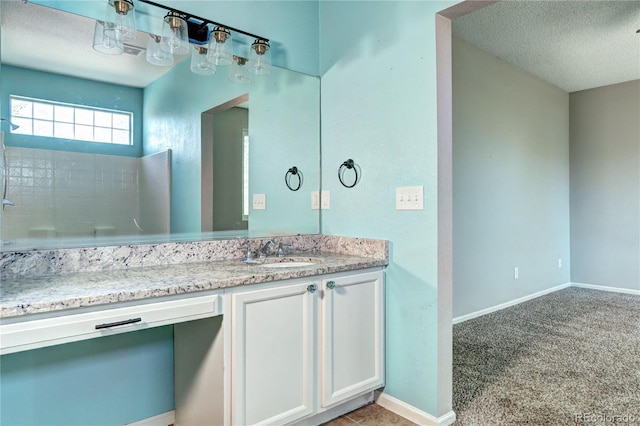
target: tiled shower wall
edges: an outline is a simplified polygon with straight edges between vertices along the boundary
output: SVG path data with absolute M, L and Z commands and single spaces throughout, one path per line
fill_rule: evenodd
M 8 171 L 8 189 L 6 198 L 14 203 L 14 207 L 6 207 L 2 213 L 2 241 L 26 238 L 57 238 L 123 235 L 134 235 L 140 233 L 134 222 L 140 223 L 140 200 L 146 190 L 139 184 L 143 178 L 143 166 L 140 158 L 12 147 L 6 147 Z M 166 161 L 154 162 L 161 168 L 160 172 L 168 176 L 169 166 Z M 170 205 L 166 204 L 160 207 L 167 213 Z

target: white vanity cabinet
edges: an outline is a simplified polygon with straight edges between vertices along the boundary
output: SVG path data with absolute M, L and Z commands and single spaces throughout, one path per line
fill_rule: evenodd
M 328 407 L 345 401 L 366 391 L 377 389 L 384 385 L 384 296 L 383 273 L 379 272 L 355 274 L 323 280 L 324 295 L 321 306 L 321 343 L 320 341 L 322 390 L 321 397 L 321 407 Z
M 264 283 L 234 286 L 187 294 L 103 304 L 96 306 L 52 311 L 46 313 L 0 318 L 0 355 L 173 324 L 174 328 L 174 364 L 175 424 L 179 426 L 310 425 L 316 425 L 356 408 L 370 400 L 372 391 L 384 385 L 384 278 L 382 267 Z
M 319 283 L 308 282 L 234 294 L 232 298 L 231 366 L 231 423 L 235 425 L 274 424 L 286 424 L 311 414 L 314 409 L 313 395 L 315 348 L 314 340 L 316 325 L 315 316 Z
M 384 288 L 383 271 L 377 270 L 372 272 L 352 272 L 250 291 L 229 294 L 228 306 L 231 319 L 230 347 L 231 425 L 277 425 L 292 424 L 383 386 L 384 344 Z

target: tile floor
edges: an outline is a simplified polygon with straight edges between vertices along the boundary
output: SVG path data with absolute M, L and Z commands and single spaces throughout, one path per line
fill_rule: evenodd
M 376 426 L 396 425 L 399 426 L 411 426 L 416 424 L 385 409 L 378 404 L 372 403 L 324 424 L 324 426 L 351 426 L 355 425 Z

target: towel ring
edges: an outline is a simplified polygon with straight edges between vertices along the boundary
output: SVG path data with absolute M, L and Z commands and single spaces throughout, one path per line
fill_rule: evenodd
M 359 176 L 357 168 L 353 160 L 352 159 L 348 159 L 341 164 L 338 171 L 338 178 L 340 182 L 344 187 L 349 188 L 353 188 L 358 182 Z M 355 175 L 355 179 L 351 185 L 348 185 L 344 182 L 343 177 L 345 170 L 353 170 Z
M 285 183 L 288 188 L 292 191 L 297 191 L 301 188 L 303 181 L 303 174 L 296 166 L 292 166 L 294 167 L 289 168 L 285 175 Z M 297 186 L 293 187 L 290 179 L 295 175 L 298 179 Z

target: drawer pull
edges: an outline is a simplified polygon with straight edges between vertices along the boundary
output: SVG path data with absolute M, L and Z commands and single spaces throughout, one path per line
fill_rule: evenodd
M 95 330 L 120 326 L 137 323 L 142 321 L 143 320 L 139 317 L 137 318 L 136 318 L 120 321 L 109 323 L 100 324 L 95 326 Z

